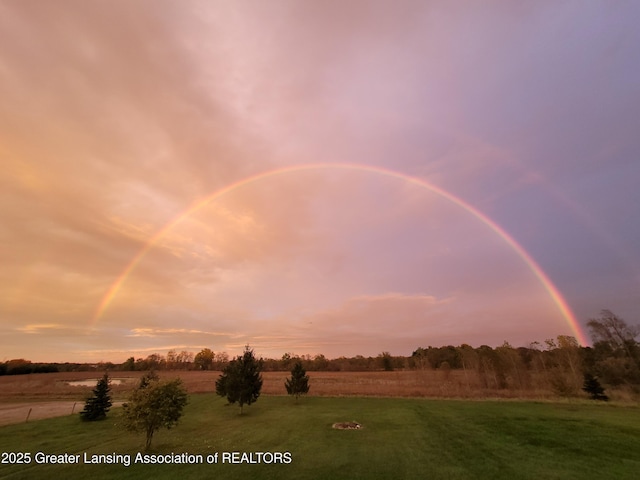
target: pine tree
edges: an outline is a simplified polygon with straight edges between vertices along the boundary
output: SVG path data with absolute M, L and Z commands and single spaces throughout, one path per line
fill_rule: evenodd
M 608 397 L 605 393 L 605 391 L 596 377 L 595 377 L 589 373 L 584 373 L 584 382 L 582 390 L 589 394 L 591 399 L 596 400 L 600 400 L 607 401 Z
M 300 395 L 308 394 L 309 388 L 308 382 L 309 378 L 300 361 L 297 361 L 291 371 L 291 378 L 285 381 L 285 385 L 288 395 L 294 395 L 297 401 Z
M 106 418 L 106 415 L 112 405 L 110 391 L 110 380 L 107 372 L 98 382 L 93 391 L 93 395 L 87 399 L 84 408 L 80 413 L 81 419 L 84 421 L 91 421 L 102 420 Z
M 242 414 L 244 404 L 249 405 L 257 400 L 259 396 L 263 381 L 260 373 L 262 368 L 262 360 L 257 360 L 254 355 L 252 349 L 247 345 L 242 356 L 239 356 L 230 362 L 216 382 L 216 393 L 220 396 L 226 396 L 228 402 L 232 404 L 237 402 L 240 407 L 240 414 Z

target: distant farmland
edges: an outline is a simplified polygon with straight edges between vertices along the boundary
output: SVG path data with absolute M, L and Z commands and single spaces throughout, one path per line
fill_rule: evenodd
M 69 414 L 73 411 L 81 411 L 84 398 L 90 393 L 92 388 L 87 386 L 72 386 L 67 383 L 91 379 L 96 381 L 101 374 L 97 372 L 68 372 L 58 373 L 0 376 L 0 425 L 22 422 L 29 416 L 31 420 Z M 423 396 L 432 395 L 442 392 L 442 386 L 438 375 L 433 372 L 396 372 L 310 372 L 311 384 L 310 396 Z M 222 372 L 210 371 L 159 371 L 161 378 L 170 378 L 181 377 L 190 394 L 201 393 L 212 393 L 215 389 L 215 381 Z M 123 379 L 121 384 L 112 386 L 112 393 L 115 401 L 123 401 L 136 385 L 143 372 L 112 372 L 113 379 Z M 285 395 L 284 381 L 288 376 L 288 372 L 264 372 L 263 376 L 264 382 L 262 391 L 263 395 Z
M 459 370 L 446 372 L 428 370 L 361 372 L 309 372 L 311 389 L 308 396 L 354 396 L 479 399 L 494 398 L 505 398 L 554 401 L 561 399 L 550 390 L 484 389 L 474 382 L 476 378 Z M 103 373 L 95 371 L 0 376 L 0 425 L 23 422 L 28 415 L 31 420 L 69 414 L 82 409 L 83 400 L 91 391 L 91 387 L 71 386 L 67 382 L 83 380 L 96 380 Z M 161 378 L 181 377 L 190 394 L 215 392 L 215 381 L 221 373 L 214 371 L 159 371 Z M 122 384 L 112 386 L 112 393 L 115 401 L 124 401 L 135 386 L 143 372 L 112 372 L 113 379 L 122 379 Z M 289 372 L 263 372 L 263 395 L 286 395 L 284 384 Z M 623 391 L 608 392 L 614 401 L 630 402 L 633 398 Z

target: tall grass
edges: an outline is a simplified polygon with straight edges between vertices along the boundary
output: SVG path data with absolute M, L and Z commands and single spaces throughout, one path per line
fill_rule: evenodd
M 529 388 L 510 388 L 500 389 L 483 387 L 473 371 L 452 370 L 445 372 L 438 370 L 425 369 L 387 372 L 309 372 L 310 396 L 373 396 L 406 397 L 463 398 L 475 399 L 492 398 L 549 399 L 559 398 L 550 386 L 534 380 Z M 0 377 L 0 402 L 19 401 L 83 400 L 91 391 L 91 387 L 68 386 L 68 381 L 101 377 L 103 372 L 72 372 L 7 376 Z M 190 393 L 207 393 L 215 391 L 215 381 L 221 372 L 209 371 L 162 371 L 158 374 L 163 378 L 180 377 Z M 290 372 L 265 372 L 262 393 L 268 395 L 286 395 L 284 383 Z M 113 372 L 114 377 L 129 379 L 122 385 L 113 385 L 113 393 L 116 401 L 125 400 L 143 372 Z M 606 391 L 613 400 L 632 402 L 638 399 L 637 394 L 620 389 Z M 588 397 L 580 392 L 583 399 Z

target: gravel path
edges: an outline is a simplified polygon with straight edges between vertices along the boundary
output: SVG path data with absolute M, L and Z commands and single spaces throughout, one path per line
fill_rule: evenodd
M 61 401 L 55 401 L 53 402 L 38 402 L 16 403 L 0 403 L 0 426 L 25 422 L 28 416 L 28 421 L 67 415 L 80 412 L 83 408 L 85 402 Z M 123 402 L 116 402 L 113 406 L 119 406 Z M 31 414 L 28 413 L 31 408 Z

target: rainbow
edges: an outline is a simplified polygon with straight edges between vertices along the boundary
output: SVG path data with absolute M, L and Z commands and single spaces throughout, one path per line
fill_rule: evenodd
M 495 222 L 468 203 L 443 189 L 429 183 L 425 180 L 380 167 L 359 164 L 339 163 L 313 163 L 280 168 L 260 173 L 243 179 L 218 190 L 193 204 L 158 231 L 140 250 L 126 266 L 108 289 L 99 304 L 91 321 L 91 325 L 95 325 L 101 318 L 122 287 L 128 277 L 145 256 L 158 242 L 162 237 L 188 217 L 209 203 L 240 187 L 248 185 L 263 180 L 290 173 L 314 170 L 330 169 L 368 172 L 398 179 L 403 181 L 426 189 L 446 199 L 471 214 L 497 234 L 522 260 L 541 283 L 570 327 L 579 342 L 583 345 L 587 345 L 586 336 L 582 330 L 574 314 L 558 289 L 540 267 L 518 242 Z

